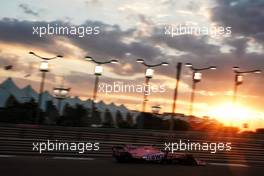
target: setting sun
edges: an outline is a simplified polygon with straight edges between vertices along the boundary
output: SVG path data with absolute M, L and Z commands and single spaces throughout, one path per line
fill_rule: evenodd
M 209 114 L 210 116 L 215 118 L 227 125 L 235 126 L 239 127 L 243 127 L 244 126 L 242 125 L 246 123 L 249 124 L 258 117 L 258 113 L 254 110 L 239 104 L 235 106 L 232 105 L 232 103 L 225 103 L 214 106 L 210 109 L 212 110 L 209 110 Z

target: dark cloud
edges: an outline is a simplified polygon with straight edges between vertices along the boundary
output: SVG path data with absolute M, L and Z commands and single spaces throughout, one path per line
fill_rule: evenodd
M 83 49 L 83 50 L 91 52 L 98 55 L 100 53 L 101 57 L 109 57 L 120 58 L 124 57 L 126 53 L 130 53 L 137 57 L 144 58 L 153 58 L 158 57 L 161 53 L 158 48 L 148 44 L 141 41 L 128 42 L 124 41 L 126 38 L 133 37 L 133 32 L 135 32 L 135 29 L 121 30 L 118 25 L 109 25 L 99 22 L 94 22 L 88 21 L 82 25 L 85 26 L 100 26 L 100 35 L 93 35 L 82 39 L 78 38 L 72 38 L 72 42 L 76 45 Z
M 137 31 L 134 29 L 123 30 L 117 25 L 109 25 L 99 22 L 92 22 L 88 21 L 82 25 L 92 26 L 100 26 L 100 34 L 86 37 L 82 39 L 74 37 L 70 38 L 72 43 L 87 52 L 87 54 L 99 59 L 106 59 L 115 58 L 120 60 L 122 64 L 128 64 L 126 65 L 132 68 L 128 69 L 125 69 L 119 65 L 112 66 L 115 73 L 123 75 L 132 75 L 136 73 L 140 69 L 139 64 L 134 61 L 139 58 L 143 59 L 147 61 L 152 61 L 159 57 L 163 56 L 161 50 L 150 42 L 144 41 L 144 39 L 140 39 L 136 38 L 137 40 L 130 42 L 125 41 L 130 38 L 135 39 L 134 34 Z M 127 53 L 130 53 L 130 57 L 127 57 Z
M 212 10 L 212 20 L 216 21 L 217 22 L 226 26 L 231 26 L 232 28 L 232 32 L 233 36 L 234 34 L 253 37 L 258 40 L 262 42 L 264 41 L 264 22 L 263 24 L 264 19 L 264 15 L 263 11 L 264 7 L 264 1 L 262 0 L 256 0 L 252 1 L 248 0 L 217 0 L 218 5 L 214 8 Z
M 52 38 L 33 36 L 33 31 L 32 27 L 35 26 L 43 26 L 44 24 L 44 22 L 40 22 L 22 21 L 16 19 L 4 18 L 0 20 L 0 39 L 1 41 L 17 43 L 21 43 L 29 45 L 39 45 L 43 43 L 49 43 L 49 44 L 53 42 L 53 40 Z
M 47 26 L 48 23 L 43 21 L 28 21 L 24 20 L 22 21 L 15 19 L 8 18 L 4 18 L 0 20 L 0 41 L 17 45 L 23 45 L 29 47 L 35 48 L 39 48 L 45 51 L 50 52 L 54 54 L 59 54 L 63 53 L 64 55 L 72 53 L 73 52 L 64 46 L 56 42 L 58 40 L 64 40 L 58 36 L 54 35 L 50 36 L 44 36 L 40 37 L 37 35 L 33 35 L 33 27 L 38 27 Z M 51 25 L 54 24 L 68 25 L 60 21 L 55 21 L 50 23 Z
M 142 58 L 147 60 L 151 60 L 158 57 L 162 56 L 160 49 L 149 43 L 144 42 L 141 40 L 130 42 L 123 41 L 128 37 L 132 38 L 135 31 L 135 29 L 121 30 L 118 25 L 111 25 L 105 24 L 101 22 L 95 21 L 87 21 L 79 26 L 100 26 L 100 34 L 88 36 L 81 38 L 77 36 L 57 35 L 44 36 L 40 37 L 32 34 L 33 30 L 33 26 L 47 26 L 47 24 L 61 26 L 76 26 L 62 21 L 54 21 L 50 22 L 40 21 L 35 22 L 29 21 L 22 21 L 14 19 L 5 18 L 0 21 L 0 41 L 17 44 L 25 45 L 29 47 L 37 47 L 43 50 L 56 54 L 63 54 L 64 56 L 73 52 L 73 51 L 56 42 L 59 40 L 62 41 L 69 42 L 87 52 L 87 54 L 92 56 L 98 59 L 107 59 L 114 58 L 122 60 L 126 55 L 126 53 L 131 53 L 135 59 L 128 59 L 129 64 L 131 64 L 133 68 L 138 68 L 138 65 L 134 65 L 136 58 Z M 117 69 L 113 70 L 117 73 L 122 73 L 123 71 L 119 70 L 117 66 L 114 67 Z
M 201 37 L 189 35 L 184 35 L 173 37 L 173 38 L 163 34 L 161 28 L 155 28 L 150 36 L 140 38 L 137 43 L 130 43 L 130 49 L 126 50 L 132 55 L 125 59 L 134 58 L 134 60 L 125 60 L 126 62 L 129 61 L 129 66 L 132 68 L 126 72 L 122 75 L 127 75 L 132 74 L 136 72 L 144 72 L 144 67 L 135 62 L 135 59 L 139 58 L 143 58 L 146 62 L 152 64 L 159 63 L 164 61 L 170 63 L 170 66 L 166 68 L 156 68 L 158 74 L 165 75 L 171 77 L 175 77 L 175 67 L 178 62 L 200 62 L 205 64 L 209 61 L 204 61 L 203 58 L 205 56 L 209 57 L 220 53 L 220 47 L 212 44 L 208 44 L 208 37 Z M 174 56 L 170 55 L 165 52 L 160 50 L 160 48 L 156 47 L 157 45 L 162 46 L 164 49 L 167 48 L 173 49 L 184 52 L 187 54 L 180 56 Z M 124 73 L 117 68 L 112 71 L 117 71 L 116 74 Z M 132 47 L 136 45 L 138 47 Z
M 232 50 L 239 58 L 239 56 L 243 56 L 246 52 L 247 46 L 248 48 L 248 43 L 249 39 L 247 38 L 240 38 L 236 39 L 232 38 L 227 38 L 226 40 L 226 44 L 230 45 L 231 46 L 235 48 Z
M 46 36 L 40 37 L 32 35 L 32 26 L 47 26 L 47 22 L 38 22 L 22 21 L 11 19 L 2 19 L 0 22 L 0 33 L 1 35 L 0 40 L 15 43 L 19 43 L 40 48 L 53 53 L 61 53 L 66 55 L 70 50 L 61 46 L 56 43 L 56 40 L 61 40 L 61 37 L 65 38 L 67 43 L 69 42 L 87 52 L 87 55 L 90 55 L 99 60 L 106 60 L 111 58 L 115 58 L 121 60 L 121 65 L 114 65 L 112 71 L 120 75 L 130 76 L 140 72 L 144 73 L 144 67 L 134 61 L 140 57 L 149 63 L 158 63 L 164 61 L 170 62 L 175 65 L 179 61 L 183 62 L 190 59 L 189 55 L 199 56 L 200 58 L 194 57 L 197 61 L 201 61 L 201 57 L 208 55 L 218 54 L 219 50 L 217 46 L 207 43 L 208 39 L 205 37 L 199 37 L 188 35 L 178 36 L 173 38 L 160 34 L 160 31 L 154 31 L 153 34 L 149 37 L 138 38 L 134 36 L 136 29 L 123 30 L 117 25 L 110 25 L 95 21 L 87 21 L 80 26 L 100 26 L 100 35 L 93 35 L 82 38 L 74 36 L 58 36 L 54 35 L 49 37 Z M 183 56 L 179 57 L 172 57 L 161 51 L 157 45 L 166 45 L 172 49 L 187 52 L 188 58 Z M 174 66 L 163 69 L 165 68 L 157 68 L 157 73 L 170 76 L 174 76 Z M 48 24 L 55 25 L 71 26 L 71 24 L 60 21 L 53 21 Z M 126 38 L 133 38 L 133 42 L 125 42 Z M 130 57 L 126 57 L 126 53 L 130 53 Z
M 33 10 L 26 4 L 19 4 L 19 8 L 21 8 L 22 9 L 24 13 L 35 16 L 39 16 L 39 13 Z
M 223 44 L 231 46 L 234 48 L 230 53 L 221 53 L 219 45 L 210 44 L 207 37 L 202 37 L 187 35 L 177 36 L 173 38 L 161 34 L 160 29 L 156 30 L 149 36 L 140 38 L 134 35 L 137 29 L 131 29 L 123 30 L 117 25 L 110 25 L 97 21 L 87 21 L 79 26 L 100 26 L 100 34 L 88 36 L 82 38 L 74 36 L 65 36 L 65 35 L 40 38 L 31 34 L 32 30 L 32 26 L 46 26 L 48 22 L 38 22 L 22 21 L 11 19 L 2 19 L 0 22 L 0 40 L 7 42 L 24 44 L 30 46 L 37 47 L 55 53 L 59 51 L 64 55 L 72 51 L 57 44 L 56 41 L 62 39 L 84 50 L 89 55 L 99 60 L 107 60 L 111 58 L 115 58 L 120 60 L 121 64 L 109 66 L 116 75 L 131 76 L 138 73 L 142 73 L 142 78 L 144 78 L 144 71 L 145 67 L 136 62 L 136 58 L 142 58 L 148 63 L 158 63 L 164 61 L 170 62 L 172 64 L 168 67 L 155 68 L 155 79 L 159 79 L 159 75 L 164 75 L 175 78 L 175 67 L 177 62 L 190 62 L 199 67 L 205 67 L 209 65 L 214 65 L 218 66 L 217 72 L 209 72 L 205 80 L 223 83 L 225 80 L 221 78 L 233 78 L 231 67 L 236 66 L 247 69 L 247 68 L 264 67 L 263 59 L 263 55 L 254 53 L 247 53 L 248 38 L 229 38 L 225 40 Z M 172 56 L 162 51 L 157 45 L 167 48 L 183 51 L 185 54 L 178 56 Z M 49 23 L 67 26 L 71 26 L 72 24 L 59 21 L 54 21 Z M 72 78 L 72 82 L 77 81 L 75 73 Z M 186 67 L 183 74 L 189 74 Z M 79 80 L 83 80 L 85 76 L 81 76 Z M 127 42 L 127 38 L 134 40 Z M 125 55 L 130 52 L 130 55 Z M 104 76 L 109 79 L 107 75 Z M 93 78 L 86 78 L 90 80 Z

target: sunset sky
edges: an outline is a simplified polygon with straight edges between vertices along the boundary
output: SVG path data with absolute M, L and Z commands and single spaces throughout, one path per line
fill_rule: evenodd
M 14 64 L 14 69 L 10 71 L 0 70 L 0 82 L 10 76 L 22 87 L 30 83 L 37 91 L 39 87 L 40 75 L 38 71 L 39 59 L 27 53 L 32 50 L 40 55 L 49 57 L 59 54 L 64 55 L 63 59 L 50 61 L 51 70 L 48 74 L 46 82 L 46 90 L 51 91 L 53 87 L 58 85 L 60 76 L 64 75 L 66 85 L 72 88 L 71 95 L 78 96 L 83 99 L 92 98 L 92 92 L 94 84 L 94 64 L 83 60 L 84 56 L 89 55 L 101 61 L 112 59 L 118 59 L 121 63 L 113 65 L 104 65 L 104 74 L 100 78 L 100 82 L 111 83 L 118 81 L 129 84 L 142 84 L 144 80 L 144 67 L 135 61 L 143 58 L 147 63 L 154 64 L 164 61 L 169 63 L 169 67 L 160 67 L 156 68 L 151 84 L 164 84 L 166 88 L 165 93 L 157 93 L 149 96 L 148 111 L 152 105 L 162 105 L 162 112 L 170 112 L 172 107 L 172 100 L 175 83 L 176 62 L 186 63 L 190 62 L 196 67 L 206 67 L 212 65 L 218 66 L 216 71 L 211 70 L 204 72 L 202 81 L 197 86 L 194 108 L 194 115 L 214 117 L 228 125 L 232 123 L 239 126 L 244 123 L 249 123 L 249 129 L 264 127 L 263 89 L 264 85 L 263 73 L 246 75 L 243 83 L 238 89 L 237 107 L 232 108 L 232 99 L 234 80 L 233 66 L 239 66 L 242 70 L 260 69 L 264 70 L 264 0 L 159 0 L 155 1 L 147 0 L 113 0 L 109 1 L 97 0 L 56 0 L 11 0 L 0 6 L 0 66 Z M 82 38 L 74 36 L 54 35 L 40 37 L 32 34 L 32 26 L 45 26 L 49 23 L 67 26 L 100 26 L 101 31 L 99 35 L 86 36 Z M 162 33 L 163 24 L 168 25 L 190 24 L 200 26 L 231 26 L 232 32 L 230 36 L 191 35 L 167 36 Z M 118 94 L 114 93 L 106 95 L 99 92 L 98 99 L 108 103 L 113 102 L 126 105 L 129 109 L 141 110 L 143 95 L 139 93 Z M 187 114 L 191 88 L 191 72 L 187 67 L 183 67 L 179 91 L 179 98 L 177 106 L 177 112 Z M 23 77 L 30 72 L 30 77 Z

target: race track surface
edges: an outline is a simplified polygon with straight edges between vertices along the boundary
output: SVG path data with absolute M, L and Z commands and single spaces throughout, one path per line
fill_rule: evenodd
M 3 176 L 68 176 L 80 176 L 87 175 L 96 176 L 100 175 L 119 176 L 167 176 L 171 175 L 184 176 L 230 176 L 252 176 L 263 175 L 264 171 L 264 167 L 250 167 L 242 165 L 232 165 L 222 164 L 216 165 L 218 164 L 197 167 L 195 166 L 164 165 L 154 164 L 123 164 L 115 163 L 112 159 L 96 158 L 69 158 L 53 157 L 49 158 L 39 157 L 32 157 L 0 156 L 0 175 Z

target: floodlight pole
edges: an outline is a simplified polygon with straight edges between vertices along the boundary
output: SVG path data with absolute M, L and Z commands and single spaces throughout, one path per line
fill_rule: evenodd
M 172 131 L 174 128 L 174 117 L 176 110 L 177 105 L 178 91 L 180 79 L 182 67 L 182 63 L 180 61 L 178 64 L 177 62 L 176 71 L 177 69 L 176 78 L 176 83 L 175 87 L 173 100 L 172 113 L 170 121 L 170 130 Z
M 43 60 L 40 65 L 41 76 L 41 80 L 39 92 L 38 99 L 38 106 L 36 116 L 35 123 L 38 124 L 40 119 L 41 113 L 42 98 L 44 90 L 46 74 L 46 72 L 49 72 L 48 63 L 49 60 L 58 59 L 56 58 L 61 58 L 64 56 L 59 55 L 52 57 L 46 58 L 48 57 L 43 57 L 31 51 L 30 50 L 29 54 L 33 55 L 41 59 L 42 60 Z
M 99 82 L 99 78 L 102 74 L 103 70 L 101 69 L 103 69 L 101 65 L 112 63 L 118 63 L 118 60 L 114 59 L 113 59 L 106 61 L 98 61 L 94 59 L 94 58 L 90 56 L 86 56 L 85 59 L 86 61 L 90 61 L 96 64 L 95 70 L 94 72 L 95 78 L 93 94 L 92 106 L 91 109 L 90 118 L 93 118 L 95 115 L 95 103 L 97 96 Z
M 189 109 L 189 114 L 190 116 L 193 115 L 193 105 L 195 97 L 196 84 L 201 81 L 201 78 L 196 78 L 196 74 L 198 74 L 203 71 L 208 70 L 215 70 L 216 68 L 215 66 L 211 66 L 203 68 L 198 68 L 192 67 L 194 66 L 190 63 L 186 63 L 185 66 L 189 67 L 191 69 L 192 73 L 192 88 L 190 100 Z
M 145 85 L 147 88 L 148 89 L 144 89 L 144 93 L 142 107 L 142 112 L 145 112 L 146 110 L 146 106 L 148 99 L 147 99 L 149 92 L 149 82 L 153 75 L 153 71 L 152 68 L 162 66 L 168 66 L 168 63 L 167 62 L 163 62 L 156 64 L 151 65 L 146 63 L 143 59 L 137 59 L 137 62 L 142 64 L 146 67 L 145 78 Z M 149 71 L 151 72 L 148 72 Z

